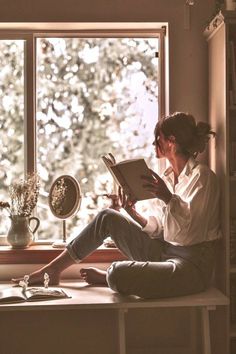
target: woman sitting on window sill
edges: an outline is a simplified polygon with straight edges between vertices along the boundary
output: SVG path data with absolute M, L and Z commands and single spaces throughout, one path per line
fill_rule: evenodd
M 128 197 L 120 189 L 119 194 L 120 208 L 124 208 L 127 213 L 137 222 L 134 223 L 116 210 L 107 209 L 100 212 L 94 219 L 73 241 L 69 243 L 66 250 L 46 266 L 31 274 L 29 280 L 30 284 L 43 283 L 43 276 L 46 271 L 53 283 L 58 285 L 61 272 L 68 267 L 83 260 L 90 253 L 102 244 L 103 240 L 108 236 L 112 238 L 119 249 L 128 257 L 127 261 L 113 262 L 106 272 L 95 268 L 81 268 L 81 276 L 86 282 L 92 284 L 106 284 L 112 289 L 124 295 L 135 295 L 145 298 L 154 298 L 185 295 L 202 291 L 210 284 L 214 264 L 217 241 L 220 237 L 219 218 L 219 191 L 216 175 L 206 166 L 197 162 L 195 158 L 199 153 L 203 152 L 210 135 L 214 135 L 207 123 L 202 122 L 196 123 L 194 117 L 185 113 L 175 113 L 159 121 L 155 128 L 153 145 L 155 149 L 157 159 L 166 158 L 170 164 L 161 179 L 153 170 L 151 178 L 144 178 L 144 185 L 146 189 L 152 192 L 157 201 L 156 212 L 147 219 L 136 211 L 135 202 Z M 21 279 L 13 279 L 15 283 Z

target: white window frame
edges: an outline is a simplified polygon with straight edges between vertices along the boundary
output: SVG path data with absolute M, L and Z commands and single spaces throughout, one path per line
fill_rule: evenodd
M 105 38 L 130 38 L 153 38 L 158 37 L 160 41 L 159 56 L 159 93 L 158 97 L 159 117 L 161 117 L 168 113 L 169 109 L 168 102 L 169 97 L 168 92 L 168 27 L 167 23 L 143 23 L 138 23 L 42 23 L 0 23 L 0 40 L 8 39 L 25 40 L 25 51 L 24 55 L 25 59 L 24 95 L 25 99 L 24 112 L 24 160 L 25 174 L 35 172 L 37 168 L 37 148 L 36 125 L 36 40 L 41 37 L 45 38 L 50 37 L 79 38 L 90 38 L 94 37 Z M 42 240 L 37 242 L 42 244 Z

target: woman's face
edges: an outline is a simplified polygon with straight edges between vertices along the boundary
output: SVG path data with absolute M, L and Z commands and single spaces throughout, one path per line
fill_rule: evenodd
M 171 152 L 170 145 L 170 140 L 165 138 L 162 132 L 160 132 L 158 136 L 154 141 L 153 144 L 155 148 L 156 156 L 158 158 L 168 158 Z

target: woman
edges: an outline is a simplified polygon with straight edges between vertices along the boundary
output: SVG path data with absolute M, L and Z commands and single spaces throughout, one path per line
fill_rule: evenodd
M 196 123 L 194 117 L 185 113 L 176 113 L 159 121 L 156 126 L 154 134 L 155 138 L 153 143 L 157 159 L 164 158 L 168 160 L 170 165 L 161 178 L 153 170 L 151 179 L 144 177 L 144 187 L 153 193 L 153 197 L 157 199 L 157 208 L 155 214 L 146 219 L 136 211 L 134 202 L 120 190 L 119 197 L 121 207 L 137 222 L 135 223 L 117 211 L 109 209 L 101 211 L 89 225 L 68 245 L 66 250 L 49 264 L 29 276 L 30 284 L 42 282 L 44 273 L 48 273 L 53 284 L 58 283 L 62 271 L 73 264 L 80 261 L 103 243 L 104 239 L 108 236 L 112 238 L 119 249 L 128 257 L 129 261 L 115 262 L 105 272 L 94 268 L 81 268 L 81 277 L 89 283 L 101 283 L 106 284 L 112 289 L 120 293 L 127 295 L 133 294 L 144 298 L 153 298 L 184 295 L 202 291 L 210 284 L 213 270 L 217 241 L 220 237 L 219 218 L 219 191 L 215 174 L 206 166 L 198 163 L 195 158 L 199 153 L 203 152 L 210 135 L 214 135 L 207 123 L 202 122 Z

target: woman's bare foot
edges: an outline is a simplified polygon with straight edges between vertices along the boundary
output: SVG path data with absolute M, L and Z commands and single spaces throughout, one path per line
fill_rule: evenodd
M 36 271 L 30 274 L 29 275 L 29 285 L 39 284 L 42 285 L 44 284 L 44 275 L 46 272 L 49 276 L 49 286 L 52 285 L 58 285 L 60 280 L 60 276 L 61 272 L 75 263 L 73 259 L 70 255 L 67 249 L 66 249 L 61 253 L 47 265 Z M 12 282 L 15 283 L 19 284 L 20 281 L 23 280 L 23 276 L 22 278 L 12 279 Z
M 60 280 L 59 274 L 57 274 L 51 270 L 46 268 L 43 268 L 30 274 L 29 275 L 29 285 L 43 285 L 44 283 L 44 275 L 46 272 L 49 276 L 49 286 L 52 285 L 58 285 Z M 11 281 L 16 284 L 20 284 L 18 283 L 23 280 L 23 276 L 22 278 L 13 278 Z
M 90 268 L 82 268 L 80 271 L 80 273 L 84 281 L 85 281 L 89 284 L 98 284 L 107 285 L 106 276 L 106 271 L 98 269 L 93 267 L 88 267 Z

